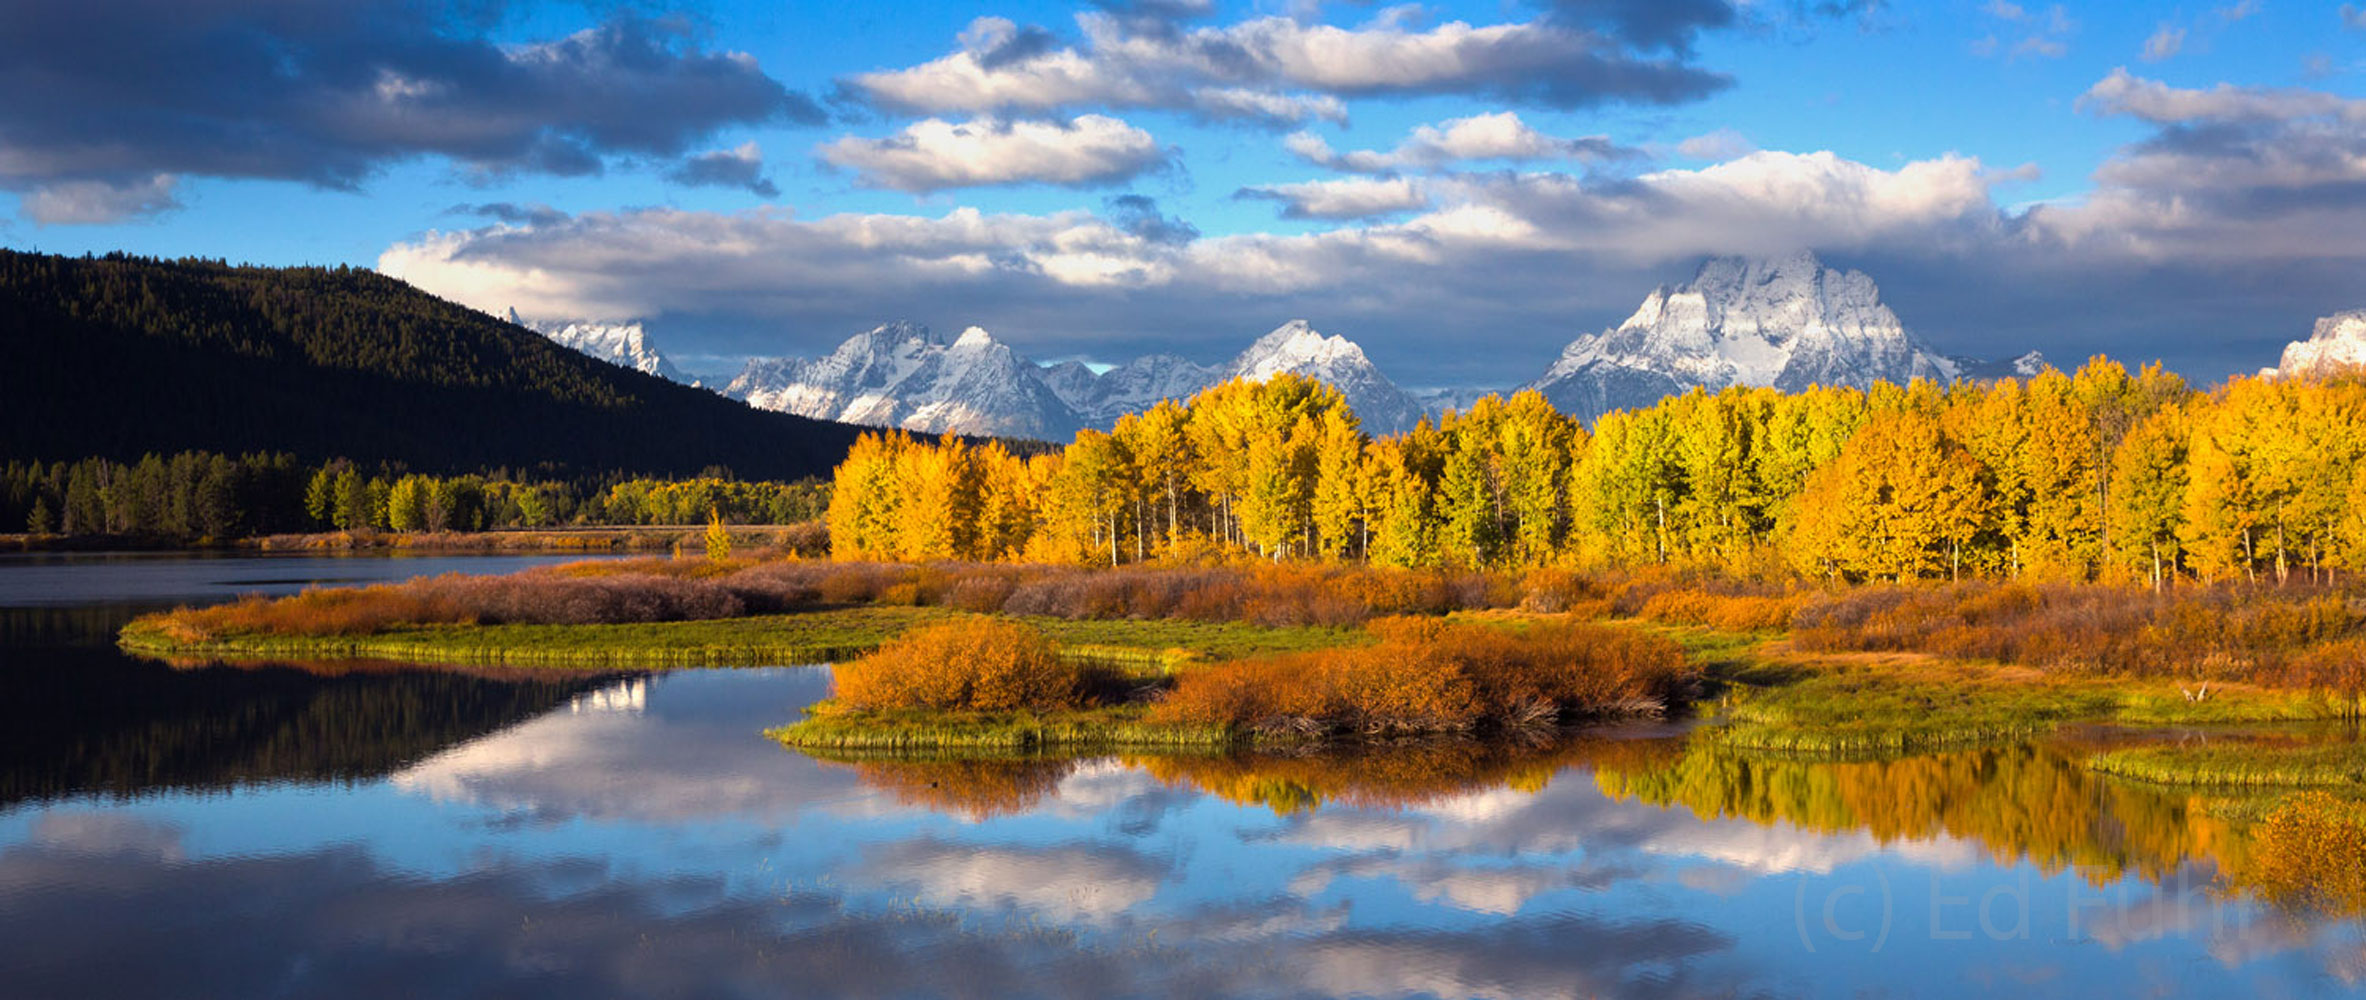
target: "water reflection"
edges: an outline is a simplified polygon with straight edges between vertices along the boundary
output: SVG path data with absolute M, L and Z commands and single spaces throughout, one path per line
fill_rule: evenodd
M 1434 742 L 1363 753 L 970 760 L 805 757 L 759 735 L 827 692 L 825 670 L 792 668 L 601 676 L 555 671 L 446 671 L 398 665 L 169 669 L 75 638 L 69 615 L 10 633 L 0 680 L 0 994 L 34 996 L 1089 996 L 1159 995 L 1842 996 L 2352 994 L 2366 978 L 2366 941 L 2354 920 L 2257 903 L 2232 887 L 2256 864 L 2253 829 L 2194 796 L 2099 778 L 2081 767 L 2086 743 L 2048 743 L 1839 764 L 1747 755 L 1676 730 L 1625 730 L 1536 745 Z
M 380 778 L 344 784 L 232 784 L 230 794 L 149 793 L 133 803 L 54 799 L 0 811 L 0 959 L 45 996 L 318 994 L 679 995 L 1739 995 L 2117 993 L 2157 984 L 2165 993 L 2346 992 L 2364 965 L 2357 926 L 2256 907 L 2218 891 L 2217 867 L 2240 855 L 2241 831 L 2176 795 L 2094 779 L 2068 747 L 2025 746 L 1842 765 L 1748 757 L 1678 733 L 1633 732 L 1533 746 L 1435 742 L 1376 753 L 971 761 L 807 758 L 758 735 L 827 689 L 823 670 L 778 668 L 599 679 L 554 698 L 539 715 L 442 746 Z

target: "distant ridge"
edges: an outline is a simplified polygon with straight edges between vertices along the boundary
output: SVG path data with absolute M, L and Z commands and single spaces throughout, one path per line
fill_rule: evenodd
M 767 411 L 578 354 L 524 328 L 433 296 L 402 282 L 364 269 L 234 267 L 206 260 L 164 261 L 125 256 L 78 258 L 0 250 L 0 400 L 0 457 L 47 460 L 181 450 L 288 451 L 310 460 L 339 456 L 445 471 L 553 468 L 576 476 L 616 472 L 690 475 L 718 465 L 744 477 L 787 478 L 829 474 L 860 429 Z

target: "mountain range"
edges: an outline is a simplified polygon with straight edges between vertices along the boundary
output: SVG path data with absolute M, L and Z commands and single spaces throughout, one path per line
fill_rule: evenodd
M 339 457 L 444 474 L 506 468 L 583 479 L 614 474 L 694 475 L 720 465 L 742 476 L 787 479 L 828 474 L 860 432 L 854 427 L 752 408 L 709 392 L 588 358 L 536 333 L 366 269 L 232 266 L 209 260 L 168 261 L 122 255 L 73 257 L 0 250 L 0 345 L 13 363 L 0 367 L 0 454 L 16 460 L 63 461 L 98 455 L 128 462 L 153 451 L 288 452 L 309 463 Z
M 757 358 L 719 391 L 757 407 L 828 420 L 905 429 L 1058 440 L 1086 427 L 1108 428 L 1120 417 L 1239 376 L 1259 380 L 1285 371 L 1316 378 L 1342 391 L 1368 430 L 1385 434 L 1407 429 L 1427 414 L 1468 407 L 1481 389 L 1441 389 L 1414 395 L 1390 380 L 1354 342 L 1292 319 L 1222 364 L 1204 365 L 1172 354 L 1156 354 L 1100 369 L 1077 360 L 1038 365 L 976 326 L 949 340 L 919 324 L 894 322 L 857 334 L 820 359 Z M 1809 252 L 1774 258 L 1718 257 L 1703 262 L 1689 282 L 1654 289 L 1631 316 L 1613 328 L 1576 337 L 1544 373 L 1527 384 L 1569 414 L 1589 422 L 1610 410 L 1643 407 L 1695 387 L 1764 386 L 1793 390 L 1815 384 L 1863 387 L 1882 380 L 2024 377 L 2045 369 L 2045 359 L 2035 350 L 2002 362 L 1943 355 L 1908 331 L 1863 272 L 1830 268 Z M 559 342 L 642 371 L 671 372 L 637 323 L 537 325 Z
M 913 322 L 888 323 L 853 336 L 820 359 L 754 358 L 722 391 L 757 407 L 858 424 L 1008 437 L 1063 439 L 1086 427 L 1108 428 L 1123 414 L 1143 410 L 1163 399 L 1183 399 L 1207 387 L 1237 377 L 1262 379 L 1286 372 L 1314 377 L 1340 390 L 1368 428 L 1384 433 L 1408 429 L 1424 414 L 1424 407 L 1383 375 L 1358 346 L 1342 337 L 1323 335 L 1303 321 L 1291 321 L 1268 333 L 1226 364 L 1206 367 L 1172 355 L 1151 355 L 1099 372 L 1076 360 L 1044 368 L 1024 358 L 980 328 L 971 326 L 951 341 Z

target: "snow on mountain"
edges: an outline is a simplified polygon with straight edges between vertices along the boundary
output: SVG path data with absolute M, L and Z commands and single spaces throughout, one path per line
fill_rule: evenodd
M 1285 372 L 1319 379 L 1342 393 L 1366 430 L 1374 434 L 1396 433 L 1413 427 L 1426 408 L 1379 371 L 1357 344 L 1339 336 L 1324 336 L 1303 320 L 1291 320 L 1259 339 L 1224 368 L 1218 381 L 1237 377 L 1260 381 Z
M 1426 413 L 1433 415 L 1441 414 L 1448 411 L 1469 412 L 1481 397 L 1502 394 L 1497 390 L 1474 387 L 1444 387 L 1422 390 L 1409 390 Z
M 1080 360 L 1038 367 L 975 326 L 950 343 L 917 323 L 889 323 L 850 338 L 820 359 L 752 358 L 722 392 L 757 407 L 846 422 L 921 430 L 1062 440 L 1084 426 L 1110 428 L 1124 414 L 1142 411 L 1165 399 L 1183 400 L 1210 386 L 1239 376 L 1260 381 L 1285 372 L 1316 378 L 1340 390 L 1368 430 L 1385 434 L 1409 428 L 1429 409 L 1387 379 L 1352 341 L 1319 333 L 1303 321 L 1291 321 L 1263 337 L 1225 365 L 1210 367 L 1168 353 L 1148 355 L 1098 373 Z
M 1090 426 L 1107 429 L 1122 415 L 1144 411 L 1164 399 L 1184 400 L 1223 379 L 1220 371 L 1171 354 L 1147 355 L 1096 374 L 1081 362 L 1069 361 L 1044 369 L 1044 381 Z
M 2366 309 L 2346 311 L 2318 319 L 2309 339 L 2290 343 L 2284 350 L 2278 367 L 2261 369 L 2262 377 L 2296 377 L 2337 371 L 2366 369 Z
M 1950 381 L 1959 374 L 1957 365 L 1907 333 L 1866 274 L 1825 268 L 1813 254 L 1803 252 L 1778 259 L 1714 258 L 1705 261 L 1689 284 L 1655 289 L 1632 316 L 1615 328 L 1575 339 L 1542 377 L 1529 384 L 1566 412 L 1588 421 L 1613 409 L 1648 407 L 1661 398 L 1699 386 L 1713 390 L 1739 384 L 1797 390 L 1814 384 L 1864 386 L 1878 380 L 1901 382 L 1918 376 Z
M 561 345 L 598 359 L 686 384 L 691 381 L 654 347 L 642 323 L 596 323 L 576 321 L 558 322 L 525 322 L 513 309 L 506 318 L 511 322 L 536 332 Z
M 2038 375 L 2052 366 L 2040 351 L 2032 350 L 2009 360 L 1993 361 L 1965 356 L 1951 356 L 1948 360 L 1954 364 L 1960 377 L 1983 382 L 2006 378 L 2027 379 Z
M 949 342 L 922 325 L 897 321 L 850 337 L 828 356 L 811 360 L 753 358 L 723 393 L 755 406 L 824 419 L 921 431 L 1062 440 L 1083 425 L 1075 413 L 1042 378 L 1042 370 L 974 325 Z

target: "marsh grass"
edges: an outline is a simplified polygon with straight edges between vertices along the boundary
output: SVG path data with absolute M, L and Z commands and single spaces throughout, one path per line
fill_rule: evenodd
M 862 656 L 915 626 L 983 617 L 945 608 L 860 606 L 718 620 L 600 625 L 413 626 L 357 635 L 280 635 L 265 633 L 228 633 L 189 643 L 147 618 L 125 627 L 119 642 L 128 650 L 175 660 L 280 658 L 317 659 L 356 657 L 435 663 L 605 667 L 737 666 L 834 662 Z M 1064 658 L 1131 669 L 1166 671 L 1191 662 L 1370 642 L 1360 629 L 1171 621 L 1108 621 L 1020 618 L 1044 632 Z
M 1226 726 L 1173 724 L 1148 720 L 1148 706 L 1137 703 L 1046 711 L 951 711 L 916 709 L 865 711 L 828 701 L 809 709 L 806 720 L 768 731 L 766 735 L 790 747 L 809 750 L 893 752 L 961 750 L 999 752 L 1057 749 L 1071 752 L 1132 749 L 1220 749 L 1248 742 L 1248 734 Z
M 2337 700 L 2312 694 L 2235 684 L 2214 688 L 2208 700 L 2190 701 L 2173 684 L 2141 679 L 2058 675 L 2006 665 L 1960 662 L 1910 654 L 1800 654 L 1774 643 L 1728 656 L 1718 675 L 1732 684 L 1721 705 L 1725 722 L 1712 736 L 1736 748 L 1827 755 L 1907 752 L 1965 746 L 2042 735 L 2067 722 L 2090 721 L 2142 725 L 2252 724 L 2337 717 L 2344 710 Z
M 2089 769 L 2117 777 L 2163 785 L 2246 788 L 2296 788 L 2319 787 L 2366 788 L 2366 746 L 2353 741 L 2306 743 L 2269 739 L 2223 739 L 2204 744 L 2153 745 L 2104 750 L 2086 758 Z

